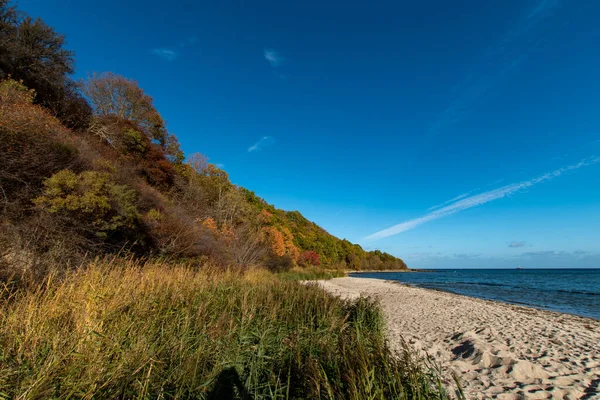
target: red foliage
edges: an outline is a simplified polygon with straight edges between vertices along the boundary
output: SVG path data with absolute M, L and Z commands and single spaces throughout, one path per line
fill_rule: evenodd
M 321 264 L 320 260 L 319 259 L 319 255 L 314 251 L 306 251 L 302 253 L 302 254 L 299 261 L 301 265 L 306 266 L 320 266 Z

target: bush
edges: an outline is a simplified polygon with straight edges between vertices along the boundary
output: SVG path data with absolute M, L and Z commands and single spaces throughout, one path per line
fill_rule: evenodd
M 109 234 L 121 231 L 133 230 L 137 226 L 138 214 L 135 204 L 136 193 L 125 186 L 116 184 L 108 173 L 92 171 L 87 171 L 77 174 L 69 170 L 64 170 L 55 174 L 44 182 L 44 194 L 35 199 L 35 203 L 45 208 L 48 212 L 69 217 L 77 224 L 87 224 L 88 232 L 93 232 L 100 238 L 107 238 Z
M 19 201 L 28 201 L 39 186 L 44 178 L 61 169 L 71 166 L 76 161 L 77 151 L 69 139 L 70 132 L 55 118 L 49 114 L 47 110 L 33 103 L 35 92 L 26 88 L 22 83 L 12 80 L 0 81 L 0 156 L 3 164 L 0 170 L 0 187 L 8 202 Z

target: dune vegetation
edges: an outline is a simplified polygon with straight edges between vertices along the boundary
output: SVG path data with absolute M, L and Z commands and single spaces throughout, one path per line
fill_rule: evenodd
M 51 274 L 35 286 L 13 290 L 5 286 L 0 310 L 0 398 L 96 398 L 317 399 L 415 399 L 446 398 L 437 377 L 407 350 L 401 354 L 392 354 L 386 345 L 379 308 L 368 299 L 345 301 L 329 295 L 317 286 L 282 280 L 264 269 L 253 269 L 244 273 L 228 272 L 206 266 L 200 269 L 184 265 L 172 266 L 160 263 L 143 264 L 122 260 L 115 262 L 95 262 L 60 279 Z

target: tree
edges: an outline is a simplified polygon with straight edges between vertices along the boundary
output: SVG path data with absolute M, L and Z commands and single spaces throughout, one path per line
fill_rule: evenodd
M 113 117 L 120 121 L 131 121 L 141 128 L 153 141 L 161 145 L 172 162 L 181 163 L 184 157 L 176 137 L 168 132 L 163 119 L 154 106 L 152 98 L 141 89 L 136 81 L 109 72 L 101 74 L 95 74 L 83 83 L 83 90 L 91 105 L 94 113 L 98 117 L 93 129 L 100 132 L 105 124 Z
M 319 255 L 314 251 L 306 251 L 302 253 L 302 254 L 299 261 L 301 265 L 306 266 L 320 266 L 321 264 L 319 259 Z
M 9 6 L 8 0 L 0 0 L 0 79 L 5 79 L 10 76 L 14 79 L 23 81 L 26 86 L 35 90 L 37 94 L 36 102 L 46 107 L 66 125 L 73 128 L 81 128 L 85 126 L 91 113 L 88 105 L 79 93 L 77 85 L 69 77 L 74 71 L 74 63 L 73 52 L 64 48 L 65 40 L 64 36 L 57 33 L 38 18 L 34 20 L 18 10 L 13 6 Z

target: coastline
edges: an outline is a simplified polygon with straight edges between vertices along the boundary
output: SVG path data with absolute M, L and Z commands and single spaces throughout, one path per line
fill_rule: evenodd
M 395 270 L 345 270 L 344 273 L 347 274 L 355 274 L 376 273 L 396 273 L 400 272 L 403 273 L 424 272 L 433 272 L 436 270 L 414 269 L 403 269 L 397 270 L 399 269 Z
M 570 399 L 592 399 L 600 396 L 600 321 L 594 319 L 507 303 L 469 297 L 448 292 L 426 289 L 378 279 L 345 277 L 318 282 L 325 290 L 345 298 L 354 298 L 364 295 L 378 298 L 386 319 L 388 340 L 394 349 L 400 348 L 403 339 L 419 351 L 425 352 L 440 365 L 446 381 L 451 382 L 453 373 L 458 377 L 468 398 L 531 399 L 559 398 Z

